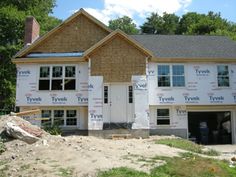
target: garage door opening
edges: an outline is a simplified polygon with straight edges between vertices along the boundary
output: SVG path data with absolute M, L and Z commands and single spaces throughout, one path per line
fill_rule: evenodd
M 188 123 L 189 139 L 196 142 L 196 143 L 208 145 L 213 144 L 232 144 L 231 118 L 231 114 L 228 110 L 227 112 L 188 112 Z

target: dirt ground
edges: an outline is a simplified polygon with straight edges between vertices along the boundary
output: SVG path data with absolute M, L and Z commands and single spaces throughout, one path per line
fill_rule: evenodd
M 48 136 L 34 144 L 30 145 L 18 140 L 11 141 L 6 143 L 7 151 L 0 156 L 0 161 L 7 161 L 10 166 L 8 173 L 9 176 L 46 176 L 50 177 L 57 176 L 63 176 L 62 171 L 70 173 L 74 176 L 95 176 L 99 170 L 104 170 L 116 167 L 128 167 L 147 172 L 154 166 L 149 166 L 143 162 L 138 160 L 138 158 L 150 158 L 156 155 L 169 156 L 176 156 L 183 151 L 162 145 L 158 145 L 153 142 L 160 137 L 152 137 L 149 139 L 138 139 L 116 140 L 101 139 L 93 137 L 77 136 L 62 137 L 58 136 Z
M 149 159 L 156 156 L 170 156 L 168 157 L 178 156 L 178 153 L 185 151 L 179 149 L 171 148 L 165 145 L 155 144 L 155 140 L 162 138 L 167 138 L 164 136 L 152 136 L 148 139 L 131 139 L 115 140 L 84 136 L 70 136 L 64 137 L 58 136 L 54 136 L 44 133 L 42 139 L 31 145 L 19 140 L 12 140 L 5 143 L 7 150 L 0 155 L 0 170 L 5 168 L 6 175 L 10 177 L 21 176 L 25 177 L 29 176 L 36 177 L 72 176 L 84 176 L 95 177 L 100 170 L 107 170 L 116 167 L 129 167 L 141 171 L 148 172 L 154 167 L 153 164 L 145 162 L 141 159 Z M 3 128 L 4 121 L 0 120 L 0 129 Z M 161 160 L 160 163 L 155 163 L 155 166 L 163 164 Z

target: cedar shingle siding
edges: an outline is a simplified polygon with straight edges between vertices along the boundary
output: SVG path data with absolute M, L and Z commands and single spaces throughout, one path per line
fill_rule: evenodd
M 123 38 L 119 36 L 116 36 L 113 38 L 107 43 L 100 48 L 98 49 L 90 56 L 91 60 L 91 75 L 94 76 L 103 76 L 104 80 L 104 82 L 130 82 L 131 80 L 131 76 L 134 75 L 145 75 L 146 73 L 146 56 Z
M 102 28 L 97 25 L 89 19 L 83 15 L 79 15 L 78 17 L 74 19 L 70 22 L 64 27 L 60 30 L 59 30 L 43 42 L 37 47 L 30 52 L 74 52 L 79 51 L 77 52 L 85 51 L 103 38 L 108 35 L 108 32 L 106 31 Z

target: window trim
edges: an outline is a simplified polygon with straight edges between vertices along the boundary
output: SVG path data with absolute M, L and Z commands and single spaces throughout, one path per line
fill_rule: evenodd
M 230 65 L 226 64 L 216 64 L 216 78 L 217 88 L 221 88 L 226 89 L 231 88 L 231 82 L 230 69 Z M 218 66 L 227 66 L 228 68 L 228 72 L 229 82 L 229 86 L 219 86 L 218 81 Z
M 54 65 L 50 64 L 52 65 L 40 65 L 38 66 L 37 79 L 37 91 L 40 92 L 46 92 L 44 91 L 49 92 L 63 92 L 67 91 L 65 92 L 71 91 L 69 92 L 74 92 L 78 91 L 78 72 L 76 72 L 80 69 L 78 69 L 78 65 L 74 64 L 52 64 Z M 65 68 L 68 66 L 74 66 L 75 68 L 75 78 L 74 76 L 75 82 L 75 89 L 73 90 L 66 90 L 64 89 L 65 87 L 64 83 L 66 79 L 71 78 L 73 77 L 65 77 Z M 62 72 L 62 78 L 58 78 L 58 79 L 62 79 L 62 90 L 52 90 L 52 80 L 55 80 L 56 78 L 53 79 L 52 75 L 53 75 L 52 71 L 54 70 L 52 68 L 55 66 L 62 66 L 63 71 Z M 41 66 L 42 67 L 49 67 L 50 69 L 49 82 L 50 86 L 49 84 L 49 90 L 39 90 L 40 71 Z
M 157 74 L 156 76 L 157 80 L 156 85 L 157 83 L 157 88 L 165 89 L 169 88 L 173 88 L 178 89 L 178 88 L 183 89 L 181 88 L 186 88 L 186 68 L 185 64 L 179 63 L 167 64 L 169 63 L 158 63 L 156 66 Z M 168 65 L 170 69 L 170 86 L 158 86 L 158 66 L 160 66 L 161 65 Z M 177 66 L 176 65 L 178 66 L 179 65 L 184 67 L 184 86 L 173 86 L 173 66 Z
M 156 121 L 156 126 L 162 127 L 171 126 L 171 117 L 172 113 L 171 108 L 167 107 L 157 107 L 155 110 L 155 121 L 156 119 L 155 123 Z M 168 117 L 170 118 L 158 119 L 161 120 L 169 120 L 169 124 L 159 124 L 157 123 L 158 117 L 157 113 L 158 109 L 168 109 L 169 111 L 169 116 Z

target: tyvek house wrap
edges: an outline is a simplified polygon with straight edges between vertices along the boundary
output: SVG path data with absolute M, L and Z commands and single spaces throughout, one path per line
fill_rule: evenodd
M 132 76 L 132 81 L 134 89 L 134 112 L 135 120 L 132 126 L 132 129 L 149 129 L 149 119 L 150 121 L 149 114 L 148 95 L 148 87 L 147 78 L 144 74 L 143 76 Z

